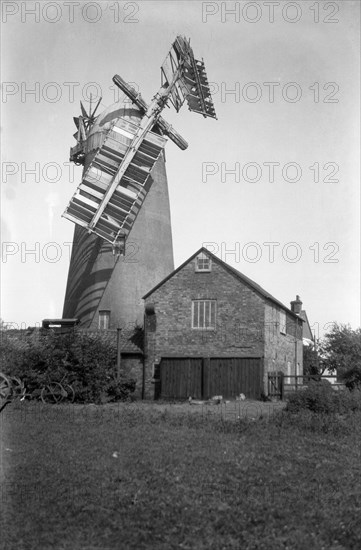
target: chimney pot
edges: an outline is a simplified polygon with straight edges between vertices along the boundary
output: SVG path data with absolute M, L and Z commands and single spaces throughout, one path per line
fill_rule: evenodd
M 299 315 L 302 309 L 302 302 L 300 299 L 299 295 L 296 295 L 296 300 L 291 301 L 291 311 Z
M 154 303 L 149 303 L 145 305 L 145 314 L 148 316 L 150 316 L 155 314 L 155 307 Z

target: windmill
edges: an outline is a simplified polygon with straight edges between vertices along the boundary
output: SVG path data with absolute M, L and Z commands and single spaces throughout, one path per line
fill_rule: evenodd
M 138 124 L 134 124 L 120 117 L 114 120 L 106 138 L 88 167 L 63 216 L 109 242 L 117 250 L 124 249 L 126 239 L 148 192 L 149 176 L 167 141 L 166 135 L 183 150 L 187 147 L 187 142 L 161 117 L 161 112 L 170 101 L 178 112 L 186 100 L 189 110 L 200 113 L 205 117 L 216 118 L 203 61 L 196 61 L 189 41 L 178 35 L 161 68 L 162 84 L 150 104 L 146 104 L 142 97 L 118 75 L 114 76 L 113 81 L 137 106 L 143 115 Z M 88 115 L 81 103 L 82 115 L 74 120 L 78 129 L 76 136 L 77 144 L 71 151 L 70 160 L 81 164 L 85 157 L 84 145 L 91 126 L 94 121 L 94 115 L 100 99 L 94 111 Z
M 81 180 L 62 216 L 75 224 L 74 237 L 63 314 L 63 318 L 80 318 L 80 327 L 107 328 L 142 321 L 143 315 L 142 295 L 174 269 L 167 177 L 163 150 L 169 137 L 182 151 L 188 147 L 187 141 L 162 117 L 163 108 L 172 104 L 178 112 L 185 102 L 189 109 L 206 117 L 216 118 L 203 61 L 196 60 L 189 42 L 185 37 L 177 36 L 161 67 L 161 86 L 149 104 L 119 76 L 115 75 L 112 80 L 132 102 L 124 105 L 119 102 L 95 116 L 101 100 L 87 112 L 82 104 L 80 116 L 75 118 L 77 143 L 70 151 L 70 161 L 84 166 Z

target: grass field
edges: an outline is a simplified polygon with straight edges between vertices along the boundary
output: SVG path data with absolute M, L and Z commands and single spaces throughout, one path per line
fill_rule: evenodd
M 331 419 L 309 415 L 286 415 L 277 404 L 248 403 L 241 408 L 208 407 L 147 403 L 120 404 L 103 406 L 50 406 L 33 403 L 16 403 L 6 407 L 1 416 L 2 456 L 1 466 L 3 515 L 1 529 L 1 543 L 3 549 L 64 549 L 68 550 L 153 549 L 240 549 L 277 550 L 281 549 L 334 550 L 361 549 L 361 417 Z

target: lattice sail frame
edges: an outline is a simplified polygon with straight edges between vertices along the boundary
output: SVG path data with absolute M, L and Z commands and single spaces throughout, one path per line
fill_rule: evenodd
M 177 111 L 178 112 L 186 99 L 189 110 L 200 113 L 205 117 L 217 118 L 215 112 L 205 68 L 204 61 L 196 60 L 189 42 L 184 38 L 178 35 L 161 67 L 161 76 L 163 85 L 171 82 L 174 74 L 182 64 L 181 73 L 170 93 L 170 100 Z
M 93 232 L 114 245 L 128 235 L 140 208 L 147 194 L 146 182 L 155 163 L 158 159 L 164 147 L 167 140 L 161 136 L 149 131 L 143 140 L 137 152 L 129 163 L 121 181 L 116 187 L 94 227 Z M 109 131 L 102 145 L 98 150 L 85 173 L 82 180 L 63 215 L 66 218 L 90 230 L 92 221 L 96 215 L 108 189 L 125 157 L 138 130 L 137 125 L 118 117 Z
M 112 79 L 138 107 L 143 116 L 138 125 L 120 117 L 114 120 L 101 147 L 99 147 L 62 216 L 81 226 L 112 244 L 115 250 L 120 251 L 124 250 L 125 242 L 152 183 L 151 172 L 165 146 L 167 139 L 151 130 L 156 126 L 182 149 L 187 148 L 187 142 L 159 115 L 169 99 L 178 111 L 186 100 L 190 110 L 200 113 L 205 117 L 216 118 L 203 61 L 196 61 L 189 43 L 185 38 L 178 36 L 172 46 L 161 68 L 162 86 L 149 105 L 128 85 L 117 75 Z M 83 145 L 85 141 L 83 134 L 81 140 L 71 151 L 71 161 L 84 163 Z M 91 128 L 87 128 L 87 137 Z

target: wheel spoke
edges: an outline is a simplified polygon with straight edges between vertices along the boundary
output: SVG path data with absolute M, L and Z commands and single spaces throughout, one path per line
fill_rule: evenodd
M 25 389 L 24 383 L 19 378 L 15 377 L 11 377 L 11 382 L 15 397 L 20 397 L 20 398 L 24 396 L 26 390 Z
M 64 387 L 64 388 L 66 392 L 66 397 L 65 395 L 66 400 L 72 403 L 74 400 L 75 396 L 75 392 L 73 388 L 70 384 L 66 384 Z
M 2 373 L 0 373 L 0 394 L 2 398 L 11 398 L 13 393 L 13 390 L 11 382 L 7 376 L 6 376 Z
M 48 385 L 43 388 L 41 394 L 41 398 L 44 403 L 51 403 L 55 404 L 61 401 L 63 392 L 64 391 L 62 387 L 59 383 L 55 382 Z

